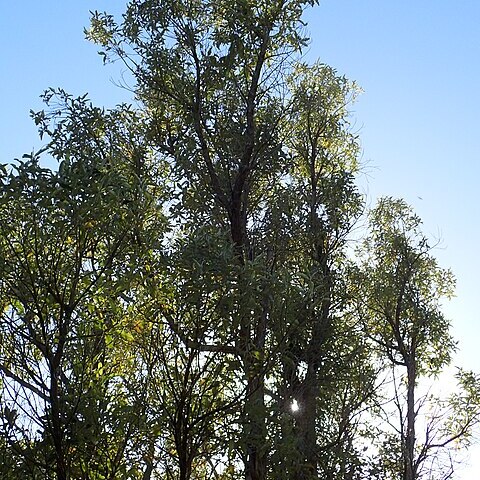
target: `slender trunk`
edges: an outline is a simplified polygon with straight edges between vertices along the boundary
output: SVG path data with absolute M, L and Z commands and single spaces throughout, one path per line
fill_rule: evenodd
M 260 317 L 254 318 L 247 314 L 243 315 L 239 332 L 239 340 L 238 344 L 243 358 L 243 368 L 247 380 L 244 410 L 244 422 L 243 433 L 245 440 L 245 480 L 264 480 L 266 476 L 266 450 L 265 446 L 266 432 L 265 422 L 266 414 L 264 383 L 263 361 L 267 324 L 267 314 L 266 305 L 263 305 L 263 310 Z M 232 194 L 229 215 L 232 242 L 234 246 L 238 264 L 242 267 L 249 261 L 247 227 L 248 169 L 243 167 L 238 175 Z M 240 292 L 241 299 L 245 292 Z
M 311 336 L 307 345 L 304 359 L 307 365 L 307 370 L 305 378 L 298 389 L 300 408 L 296 423 L 297 431 L 297 450 L 302 461 L 295 469 L 294 480 L 313 480 L 319 478 L 318 466 L 317 423 L 317 401 L 319 394 L 319 384 L 318 373 L 322 365 L 322 360 L 325 341 L 330 333 L 331 281 L 331 272 L 328 264 L 329 256 L 324 233 L 324 227 L 317 211 L 318 200 L 317 193 L 318 178 L 315 163 L 316 153 L 312 150 L 312 159 L 310 165 L 310 183 L 311 191 L 309 221 L 309 226 L 313 259 L 319 271 L 319 276 L 317 280 L 318 296 L 322 299 L 319 303 L 319 309 L 308 313 L 309 317 L 308 322 L 311 326 Z
M 248 379 L 246 405 L 247 423 L 245 432 L 247 436 L 246 447 L 246 455 L 245 476 L 246 480 L 264 480 L 266 473 L 265 429 L 265 410 L 263 376 L 255 378 Z
M 151 480 L 151 476 L 153 471 L 153 462 L 149 461 L 146 462 L 146 467 L 143 473 L 142 480 Z
M 175 415 L 175 444 L 178 456 L 179 476 L 179 480 L 189 480 L 192 473 L 192 465 L 195 454 L 193 444 L 192 433 L 190 427 L 191 411 L 189 398 L 190 392 L 187 386 L 187 379 L 190 375 L 191 371 L 191 363 L 194 359 L 190 355 L 189 361 L 185 369 L 184 389 L 180 392 Z
M 154 468 L 155 445 L 155 441 L 154 440 L 150 440 L 150 444 L 147 452 L 144 458 L 145 464 L 146 464 L 145 469 L 143 473 L 142 480 L 151 480 L 151 478 Z
M 184 458 L 180 458 L 180 471 L 179 480 L 189 480 L 191 475 L 191 471 L 192 471 L 190 458 L 187 456 L 182 457 Z
M 301 388 L 301 394 L 299 400 L 301 410 L 297 418 L 298 438 L 298 449 L 301 454 L 303 461 L 300 465 L 300 469 L 295 476 L 295 480 L 312 480 L 318 478 L 318 465 L 316 426 L 317 412 L 318 382 L 318 377 L 315 362 L 311 362 L 308 366 L 306 376 Z
M 50 392 L 51 412 L 51 431 L 55 452 L 56 470 L 57 480 L 68 480 L 67 468 L 64 447 L 64 434 L 62 424 L 62 416 L 60 407 L 59 390 L 59 385 L 58 381 L 59 375 L 58 369 L 51 368 Z
M 183 421 L 177 422 L 177 426 L 180 426 L 180 431 L 176 433 L 178 436 L 176 440 L 176 447 L 178 456 L 179 472 L 179 480 L 189 480 L 191 476 L 192 470 L 193 453 L 191 444 L 189 446 L 189 438 L 191 434 L 188 430 L 188 426 L 183 423 Z
M 245 326 L 243 343 L 244 361 L 244 368 L 247 378 L 245 406 L 245 421 L 244 433 L 246 440 L 246 451 L 245 474 L 246 480 L 264 480 L 266 476 L 267 453 L 266 448 L 266 428 L 265 423 L 266 415 L 265 396 L 264 353 L 267 323 L 266 305 L 260 318 L 256 319 L 257 324 Z M 254 333 L 253 341 L 249 340 Z
M 415 447 L 415 394 L 416 372 L 416 368 L 415 361 L 410 359 L 407 363 L 407 428 L 405 438 L 405 455 L 404 462 L 405 466 L 404 475 L 404 480 L 415 480 L 416 477 L 414 451 Z
M 322 366 L 322 359 L 324 355 L 325 343 L 330 334 L 331 322 L 330 316 L 331 300 L 331 275 L 328 263 L 328 256 L 325 250 L 322 237 L 315 239 L 316 262 L 321 272 L 319 280 L 320 294 L 322 299 L 319 310 L 313 313 L 311 320 L 312 326 L 312 331 L 305 358 L 307 365 L 307 372 L 301 390 L 301 413 L 298 417 L 299 439 L 305 467 L 298 478 L 300 480 L 313 480 L 319 478 L 318 466 L 317 423 L 317 403 L 320 386 L 318 376 L 319 371 Z M 312 211 L 312 216 L 315 220 L 312 226 L 319 224 L 318 218 Z

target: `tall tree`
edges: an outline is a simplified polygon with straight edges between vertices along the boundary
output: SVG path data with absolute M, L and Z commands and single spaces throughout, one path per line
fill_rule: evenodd
M 182 205 L 192 205 L 188 213 L 228 232 L 235 254 L 234 261 L 239 265 L 237 283 L 239 303 L 232 326 L 235 330 L 235 346 L 239 353 L 245 378 L 245 399 L 242 411 L 245 475 L 247 479 L 262 479 L 266 476 L 265 374 L 264 367 L 267 332 L 268 305 L 266 287 L 255 305 L 248 301 L 251 264 L 257 262 L 261 252 L 255 251 L 248 226 L 254 222 L 252 211 L 261 207 L 260 203 L 269 180 L 278 175 L 283 152 L 278 141 L 278 126 L 283 116 L 283 100 L 278 94 L 283 73 L 291 57 L 305 43 L 298 28 L 305 1 L 269 2 L 208 2 L 192 1 L 152 3 L 137 0 L 130 3 L 122 25 L 116 25 L 110 16 L 95 15 L 89 37 L 103 45 L 107 54 L 120 57 L 132 70 L 137 81 L 136 93 L 151 114 L 151 131 L 158 149 L 172 161 L 182 195 Z M 264 251 L 267 264 L 273 260 Z
M 450 324 L 441 311 L 441 299 L 452 295 L 455 282 L 452 272 L 440 268 L 432 254 L 428 238 L 421 232 L 421 220 L 403 200 L 382 198 L 370 214 L 370 235 L 364 241 L 362 273 L 357 280 L 360 291 L 358 295 L 361 315 L 365 321 L 366 333 L 377 345 L 382 357 L 389 362 L 392 374 L 393 401 L 396 411 L 394 425 L 397 433 L 393 451 L 383 453 L 393 460 L 383 475 L 387 474 L 407 480 L 425 478 L 424 464 L 433 449 L 446 446 L 455 440 L 468 435 L 472 427 L 478 420 L 478 408 L 465 399 L 472 397 L 459 391 L 457 395 L 464 399 L 464 405 L 469 404 L 469 413 L 453 430 L 443 429 L 442 440 L 438 440 L 438 411 L 426 425 L 425 443 L 421 443 L 419 432 L 420 414 L 428 399 L 418 394 L 422 377 L 436 376 L 449 364 L 456 345 L 450 333 Z M 435 478 L 450 478 L 450 467 L 445 472 L 435 471 Z M 474 377 L 462 373 L 459 378 L 470 378 L 471 383 Z M 391 440 L 385 443 L 391 447 Z
M 104 478 L 114 478 L 124 457 L 125 444 L 130 441 L 134 425 L 117 404 L 126 393 L 122 379 L 131 375 L 117 362 L 114 343 L 121 334 L 123 305 L 117 298 L 134 282 L 142 255 L 140 244 L 152 211 L 156 208 L 149 199 L 145 171 L 145 153 L 135 115 L 127 106 L 107 113 L 90 105 L 85 97 L 76 99 L 62 92 L 47 91 L 44 98 L 47 103 L 56 105 L 53 114 L 43 111 L 33 115 L 42 133 L 51 138 L 44 150 L 60 163 L 55 173 L 40 166 L 39 155 L 33 154 L 9 169 L 3 168 L 0 202 L 1 228 L 0 253 L 2 317 L 1 329 L 0 370 L 3 380 L 3 400 L 9 411 L 19 414 L 11 418 L 15 432 L 8 437 L 12 450 L 43 471 L 47 478 L 52 478 L 52 461 L 57 479 L 89 478 L 92 470 L 103 471 Z M 30 444 L 40 446 L 44 449 L 43 458 L 31 451 Z M 115 420 L 107 417 L 116 414 Z
M 341 271 L 346 238 L 361 208 L 361 199 L 353 184 L 359 150 L 355 135 L 349 132 L 348 106 L 356 94 L 356 87 L 321 63 L 311 68 L 294 63 L 306 41 L 301 32 L 301 15 L 308 2 L 295 1 L 261 2 L 207 2 L 191 1 L 156 4 L 136 0 L 130 3 L 122 25 L 116 24 L 111 16 L 96 13 L 88 36 L 103 47 L 106 58 L 121 58 L 135 76 L 135 92 L 149 113 L 152 140 L 158 151 L 172 166 L 179 196 L 173 215 L 182 235 L 195 235 L 200 223 L 224 234 L 216 240 L 232 244 L 232 263 L 237 265 L 232 291 L 227 331 L 214 330 L 211 338 L 225 338 L 222 354 L 238 353 L 244 381 L 244 399 L 238 406 L 243 434 L 239 437 L 247 479 L 262 479 L 267 475 L 269 407 L 266 402 L 266 384 L 275 371 L 273 359 L 280 353 L 284 382 L 284 404 L 297 396 L 303 410 L 296 420 L 297 449 L 303 459 L 295 477 L 317 477 L 319 464 L 318 405 L 321 395 L 320 371 L 323 367 L 323 378 L 333 378 L 334 358 L 352 358 L 354 347 L 341 343 L 335 335 L 348 330 L 339 318 L 345 306 L 337 274 Z M 292 293 L 292 284 L 305 275 L 310 281 L 301 281 L 299 310 L 290 318 L 279 317 L 287 292 Z M 291 225 L 283 225 L 289 238 L 285 252 L 275 229 L 283 228 L 282 214 Z M 338 444 L 324 432 L 325 445 Z M 214 347 L 203 342 L 205 352 Z M 287 251 L 296 248 L 296 258 Z M 200 278 L 195 288 L 203 290 Z M 279 197 L 290 203 L 279 205 Z M 291 276 L 285 285 L 281 279 Z
M 373 477 L 416 479 L 432 453 L 469 434 L 478 417 L 478 379 L 472 374 L 460 374 L 465 391 L 445 404 L 453 413 L 463 408 L 463 415 L 431 416 L 425 443 L 418 442 L 418 382 L 430 369 L 436 373 L 447 363 L 454 345 L 438 300 L 449 291 L 451 275 L 438 267 L 419 228 L 419 220 L 403 202 L 386 199 L 371 214 L 371 231 L 364 243 L 363 262 L 355 263 L 349 241 L 365 206 L 355 182 L 361 146 L 350 124 L 349 109 L 360 89 L 322 62 L 307 66 L 301 59 L 306 44 L 302 11 L 317 1 L 131 0 L 120 24 L 109 14 L 93 13 L 87 37 L 101 46 L 105 61 L 120 59 L 132 73 L 138 109 L 123 105 L 109 112 L 93 107 L 84 96 L 76 100 L 62 91 L 46 91 L 47 110 L 33 115 L 41 133 L 49 140 L 43 152 L 59 161 L 56 171 L 43 168 L 36 154 L 14 167 L 3 167 L 0 209 L 1 388 L 0 456 L 8 446 L 16 454 L 4 464 L 5 476 L 59 479 L 233 479 L 359 480 Z M 399 416 L 396 433 L 385 423 L 371 453 L 372 424 L 386 408 L 380 400 L 387 363 L 396 377 L 405 370 L 405 392 L 398 387 L 393 398 Z

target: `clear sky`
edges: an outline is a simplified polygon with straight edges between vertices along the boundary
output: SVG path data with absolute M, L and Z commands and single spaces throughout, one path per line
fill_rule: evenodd
M 426 233 L 442 241 L 436 255 L 442 266 L 452 268 L 457 278 L 457 297 L 444 308 L 454 327 L 453 332 L 460 344 L 455 364 L 480 371 L 480 328 L 477 304 L 480 266 L 477 244 L 480 240 L 478 217 L 480 162 L 478 145 L 480 58 L 480 0 L 323 0 L 320 6 L 310 11 L 306 17 L 311 44 L 307 55 L 309 59 L 319 58 L 358 83 L 365 91 L 355 106 L 356 127 L 362 139 L 365 173 L 362 183 L 371 204 L 378 195 L 391 195 L 405 198 L 423 219 Z M 0 0 L 0 91 L 2 109 L 0 113 L 0 162 L 8 162 L 39 145 L 35 127 L 28 115 L 29 110 L 42 108 L 38 96 L 47 86 L 60 87 L 76 95 L 88 92 L 94 103 L 108 107 L 130 99 L 129 93 L 113 85 L 120 80 L 121 68 L 117 65 L 104 67 L 95 47 L 84 40 L 82 29 L 89 24 L 89 10 L 106 10 L 119 16 L 125 5 L 125 0 L 23 0 L 19 2 Z M 473 469 L 462 476 L 462 480 L 472 480 L 480 477 Z
M 358 82 L 365 92 L 355 106 L 355 115 L 363 146 L 363 158 L 368 176 L 365 183 L 371 200 L 380 195 L 401 196 L 412 205 L 423 219 L 426 233 L 442 241 L 435 253 L 442 266 L 452 268 L 457 277 L 457 297 L 445 309 L 453 323 L 460 350 L 457 362 L 480 371 L 480 326 L 477 306 L 479 261 L 477 244 L 480 238 L 479 213 L 479 199 L 480 151 L 478 147 L 480 100 L 479 90 L 480 68 L 480 2 L 476 0 L 405 0 L 401 2 L 385 0 L 324 0 L 308 17 L 312 41 L 309 56 L 316 57 L 333 66 L 341 73 Z

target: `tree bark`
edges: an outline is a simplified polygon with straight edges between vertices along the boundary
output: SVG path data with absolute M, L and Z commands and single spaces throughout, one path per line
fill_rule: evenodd
M 68 475 L 66 461 L 64 439 L 64 434 L 62 424 L 62 417 L 59 396 L 59 374 L 58 369 L 53 368 L 51 369 L 50 392 L 51 414 L 51 431 L 55 452 L 56 470 L 57 480 L 68 480 Z
M 301 389 L 301 394 L 299 400 L 301 410 L 298 415 L 297 426 L 299 432 L 298 437 L 298 449 L 303 461 L 300 465 L 300 469 L 295 476 L 295 480 L 312 480 L 318 478 L 317 438 L 316 430 L 317 408 L 318 386 L 318 378 L 316 369 L 314 363 L 309 363 L 306 376 Z
M 416 365 L 414 359 L 409 359 L 407 363 L 407 428 L 405 438 L 405 454 L 404 462 L 405 466 L 404 475 L 404 480 L 415 480 L 416 476 L 415 461 L 415 411 L 415 394 L 416 372 Z

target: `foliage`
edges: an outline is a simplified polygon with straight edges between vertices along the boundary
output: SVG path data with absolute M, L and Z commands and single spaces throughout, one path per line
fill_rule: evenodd
M 206 0 L 163 1 L 131 0 L 120 24 L 109 14 L 94 12 L 86 36 L 99 45 L 105 62 L 119 60 L 132 72 L 138 109 L 123 104 L 109 111 L 93 106 L 85 96 L 76 99 L 60 89 L 44 92 L 45 110 L 32 114 L 46 147 L 11 165 L 2 166 L 0 201 L 0 399 L 0 457 L 2 478 L 97 479 L 328 479 L 332 480 L 448 478 L 453 468 L 439 459 L 443 451 L 449 460 L 456 442 L 469 442 L 479 414 L 478 379 L 473 373 L 459 371 L 459 391 L 448 400 L 419 395 L 423 379 L 440 374 L 450 362 L 455 346 L 440 301 L 453 294 L 453 275 L 438 266 L 418 218 L 404 201 L 385 198 L 369 213 L 370 227 L 359 229 L 365 202 L 355 182 L 360 168 L 360 143 L 351 125 L 350 107 L 360 92 L 358 86 L 319 61 L 311 65 L 302 62 L 302 51 L 308 43 L 303 30 L 302 11 L 316 3 L 297 0 L 213 2 Z M 354 236 L 362 241 L 355 256 L 351 247 Z M 424 443 L 417 434 L 426 418 Z M 44 160 L 57 162 L 54 169 L 44 168 Z M 419 415 L 428 403 L 431 414 Z

